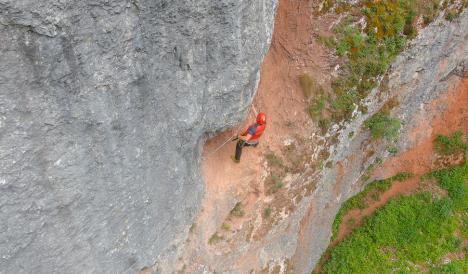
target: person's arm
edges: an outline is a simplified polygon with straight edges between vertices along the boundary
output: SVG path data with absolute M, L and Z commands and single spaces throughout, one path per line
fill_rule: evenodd
M 245 141 L 251 140 L 249 139 L 254 135 L 256 130 L 256 126 L 250 126 L 244 134 L 239 136 L 239 139 Z

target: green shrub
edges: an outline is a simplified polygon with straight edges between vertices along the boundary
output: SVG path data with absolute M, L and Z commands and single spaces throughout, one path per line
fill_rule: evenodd
M 323 267 L 323 273 L 419 273 L 424 269 L 429 269 L 433 273 L 466 273 L 467 265 L 466 260 L 455 261 L 447 265 L 443 265 L 441 258 L 452 252 L 464 252 L 462 243 L 464 239 L 457 235 L 467 235 L 468 231 L 466 224 L 466 213 L 468 209 L 468 193 L 467 189 L 468 173 L 468 164 L 466 164 L 434 172 L 430 175 L 437 179 L 441 187 L 448 191 L 448 197 L 434 198 L 429 192 L 422 192 L 406 196 L 400 196 L 389 201 L 387 205 L 377 210 L 375 214 L 367 218 L 362 226 L 355 230 L 353 234 L 330 251 L 330 257 Z M 408 175 L 402 174 L 395 179 L 407 178 Z
M 384 180 L 378 180 L 371 183 L 367 185 L 365 189 L 361 192 L 347 200 L 342 206 L 338 212 L 335 218 L 334 222 L 332 226 L 332 241 L 336 238 L 339 228 L 343 219 L 347 212 L 353 209 L 364 209 L 366 206 L 365 201 L 366 197 L 370 195 L 374 196 L 374 201 L 376 196 L 380 197 L 380 194 L 384 192 L 390 188 L 393 182 L 398 181 L 405 181 L 413 175 L 411 173 L 403 172 Z
M 448 10 L 447 10 L 445 15 L 445 19 L 449 21 L 453 21 L 458 15 L 458 14 L 457 10 L 450 9 Z
M 401 125 L 401 121 L 395 118 L 391 118 L 388 114 L 384 113 L 377 113 L 370 118 L 365 122 L 365 126 L 370 130 L 371 134 L 374 139 L 385 138 L 388 140 L 394 140 L 398 138 Z
M 232 216 L 239 217 L 243 217 L 245 214 L 244 210 L 243 210 L 241 202 L 237 202 L 233 209 L 232 209 L 230 213 Z
M 308 110 L 311 117 L 315 119 L 322 117 L 326 102 L 326 97 L 323 95 L 319 95 L 312 99 L 312 100 L 309 106 L 309 108 Z
M 209 244 L 212 245 L 213 245 L 221 241 L 222 239 L 223 241 L 223 237 L 219 235 L 218 234 L 217 232 L 213 234 L 208 241 Z
M 427 6 L 423 0 L 384 0 L 380 1 L 366 0 L 361 2 L 362 7 L 361 12 L 366 21 L 365 28 L 361 29 L 352 20 L 348 20 L 338 26 L 335 30 L 335 39 L 327 38 L 333 41 L 337 55 L 346 59 L 343 71 L 341 76 L 333 81 L 332 85 L 335 95 L 330 103 L 335 121 L 339 121 L 349 119 L 352 112 L 361 99 L 367 96 L 368 92 L 377 85 L 377 77 L 386 73 L 394 59 L 404 48 L 408 40 L 416 36 L 415 21 L 418 15 L 436 16 L 433 8 L 435 0 L 430 5 L 429 9 L 421 9 L 420 6 Z M 355 18 L 361 18 L 357 14 Z
M 464 141 L 463 140 L 463 134 L 460 130 L 452 134 L 452 136 L 448 136 L 438 135 L 435 140 L 435 147 L 438 152 L 445 155 L 448 155 L 460 152 L 467 151 L 468 149 L 468 142 Z
M 395 155 L 398 153 L 398 148 L 395 146 L 390 146 L 392 147 L 388 147 L 387 150 L 390 154 L 394 156 Z
M 223 223 L 222 225 L 222 229 L 225 230 L 229 231 L 230 229 L 231 231 L 231 226 L 227 223 Z
M 433 267 L 430 271 L 431 274 L 455 274 L 460 273 L 460 274 L 464 273 L 468 273 L 468 260 L 466 259 L 459 259 L 461 260 L 456 260 L 452 261 L 449 263 L 444 265 Z
M 329 107 L 335 122 L 350 119 L 352 111 L 358 106 L 360 111 L 360 100 L 366 96 L 370 90 L 377 86 L 378 77 L 384 75 L 395 58 L 405 47 L 408 41 L 417 35 L 416 20 L 422 17 L 424 25 L 429 24 L 440 13 L 439 0 L 364 0 L 352 5 L 345 1 L 326 0 L 322 2 L 323 6 L 322 11 L 328 11 L 334 8 L 336 13 L 351 11 L 346 19 L 334 29 L 334 36 L 328 37 L 321 36 L 317 39 L 328 47 L 334 47 L 338 56 L 342 58 L 344 64 L 340 76 L 332 81 L 333 94 L 326 97 L 325 103 L 322 98 L 312 103 L 308 110 L 313 118 L 321 118 L 319 115 L 324 107 Z M 314 82 L 304 76 L 300 80 L 305 94 L 309 99 L 315 86 Z M 452 20 L 463 9 L 447 11 L 446 18 Z M 356 19 L 365 18 L 364 27 L 356 23 Z M 444 2 L 444 8 L 447 8 L 448 2 Z

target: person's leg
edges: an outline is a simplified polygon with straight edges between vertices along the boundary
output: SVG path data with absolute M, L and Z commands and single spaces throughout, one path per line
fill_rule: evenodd
M 242 149 L 245 143 L 245 142 L 241 140 L 240 139 L 237 143 L 236 147 L 235 158 L 236 161 L 240 161 L 241 156 L 242 152 Z

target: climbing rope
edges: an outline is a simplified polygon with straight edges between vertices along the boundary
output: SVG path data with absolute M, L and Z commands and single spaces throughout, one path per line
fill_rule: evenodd
M 254 114 L 254 117 L 255 119 L 258 114 L 258 112 L 257 112 L 253 102 L 252 101 L 251 110 L 253 110 Z
M 205 156 L 202 158 L 205 159 L 213 155 L 214 154 L 223 147 L 230 141 L 234 139 L 233 138 L 237 136 L 237 134 L 235 134 L 230 137 L 219 146 L 216 149 Z M 254 118 L 256 117 L 257 113 L 253 103 L 252 103 L 251 107 L 249 110 L 249 115 L 251 112 L 252 109 L 255 114 Z M 240 129 L 243 125 L 244 124 L 240 124 L 238 128 L 234 131 L 237 133 L 238 133 Z

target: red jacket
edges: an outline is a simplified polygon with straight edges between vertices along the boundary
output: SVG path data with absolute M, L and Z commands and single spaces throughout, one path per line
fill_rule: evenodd
M 249 127 L 242 135 L 244 136 L 248 134 L 250 134 L 252 137 L 247 141 L 253 141 L 258 140 L 263 133 L 266 127 L 266 124 L 260 125 L 256 123 L 249 126 Z

